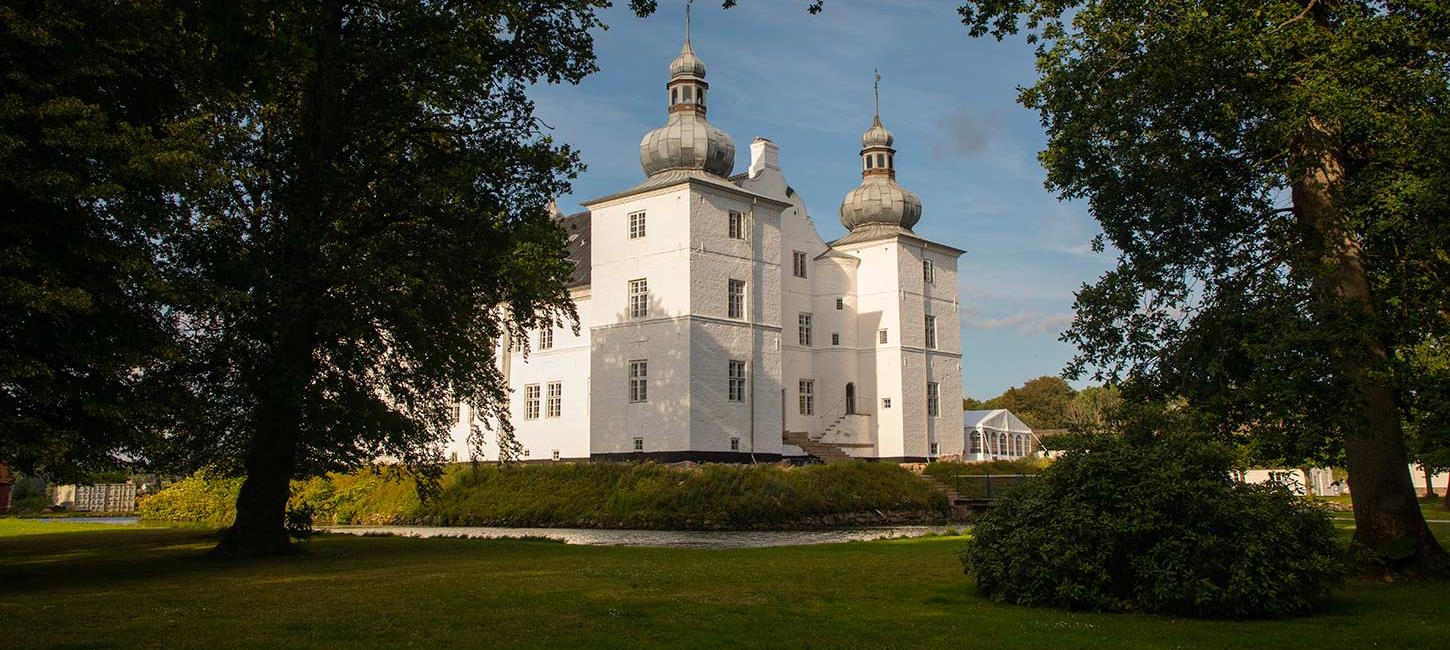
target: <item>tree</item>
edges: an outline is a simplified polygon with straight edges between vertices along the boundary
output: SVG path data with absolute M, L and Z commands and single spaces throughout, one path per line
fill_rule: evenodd
M 1059 429 L 1065 427 L 1068 408 L 1076 393 L 1061 377 L 1043 376 L 1026 381 L 1021 387 L 1010 387 L 1000 395 L 985 401 L 980 401 L 969 398 L 964 398 L 964 410 L 990 409 L 1008 409 L 1034 429 Z
M 1094 243 L 1118 251 L 1118 266 L 1078 292 L 1075 321 L 1063 338 L 1080 350 L 1069 371 L 1144 387 L 1148 396 L 1182 396 L 1214 417 L 1222 434 L 1251 430 L 1279 438 L 1288 455 L 1321 448 L 1327 438 L 1342 446 L 1348 462 L 1359 543 L 1422 568 L 1440 562 L 1445 555 L 1423 520 L 1411 485 L 1401 418 L 1409 376 L 1396 357 L 1405 347 L 1445 333 L 1450 295 L 1450 79 L 1450 7 L 1440 2 L 1097 0 L 1050 2 L 979 0 L 959 10 L 972 35 L 1004 37 L 1024 26 L 1038 46 L 1039 81 L 1022 92 L 1021 102 L 1039 111 L 1050 141 L 1040 158 L 1048 172 L 1047 185 L 1065 199 L 1085 198 L 1104 232 Z
M 158 245 L 182 215 L 172 196 L 184 186 L 202 143 L 183 115 L 196 82 L 197 35 L 187 27 L 178 8 L 167 3 L 121 2 L 117 3 L 7 3 L 0 11 L 0 56 L 5 72 L 0 78 L 0 322 L 0 461 L 23 473 L 66 481 L 136 461 L 185 408 L 186 391 L 176 383 L 179 357 L 175 328 L 164 312 L 167 292 L 158 263 Z

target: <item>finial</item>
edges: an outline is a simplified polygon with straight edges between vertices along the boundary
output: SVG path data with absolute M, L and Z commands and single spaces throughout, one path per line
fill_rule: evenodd
M 690 42 L 690 37 L 691 17 L 690 17 L 693 0 L 687 0 L 685 15 L 685 40 L 687 44 Z
M 874 98 L 874 115 L 875 121 L 879 123 L 879 83 L 881 79 L 881 75 L 879 73 L 879 69 L 875 69 Z

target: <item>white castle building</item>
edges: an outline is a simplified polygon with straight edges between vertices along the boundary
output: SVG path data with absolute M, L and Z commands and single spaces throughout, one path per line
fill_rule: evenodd
M 962 370 L 957 299 L 957 259 L 964 251 L 925 239 L 911 230 L 923 214 L 919 197 L 897 183 L 893 135 L 876 115 L 861 140 L 861 184 L 845 196 L 838 212 L 849 234 L 829 243 L 820 238 L 804 202 L 783 176 L 779 147 L 764 137 L 751 142 L 749 170 L 732 176 L 736 149 L 730 136 L 708 122 L 706 68 L 693 50 L 687 32 L 683 50 L 669 67 L 667 122 L 644 136 L 638 152 L 646 179 L 634 187 L 585 202 L 586 212 L 558 218 L 576 267 L 571 289 L 581 323 L 577 337 L 568 326 L 532 333 L 530 351 L 502 350 L 501 362 L 511 390 L 510 415 L 527 460 L 767 461 L 807 455 L 913 461 L 963 452 Z M 459 424 L 451 451 L 467 460 L 467 424 Z M 496 440 L 485 439 L 486 460 L 497 460 Z

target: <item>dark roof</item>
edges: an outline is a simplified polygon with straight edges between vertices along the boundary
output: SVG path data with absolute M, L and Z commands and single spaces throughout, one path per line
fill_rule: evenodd
M 559 217 L 556 221 L 566 234 L 566 250 L 568 259 L 576 265 L 567 287 L 572 288 L 589 286 L 591 281 L 591 214 L 588 210 L 571 215 Z

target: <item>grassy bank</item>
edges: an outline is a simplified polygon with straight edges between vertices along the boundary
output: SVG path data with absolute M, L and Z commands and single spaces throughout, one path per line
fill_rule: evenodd
M 956 475 L 983 475 L 987 474 L 998 475 L 1035 474 L 1040 472 L 1048 466 L 1050 460 L 1038 458 L 1025 458 L 1017 460 L 999 460 L 967 463 L 957 462 L 933 462 L 926 465 L 923 472 L 948 484 L 952 483 Z
M 308 543 L 302 556 L 221 566 L 202 557 L 215 538 L 192 531 L 105 528 L 91 532 L 4 537 L 12 521 L 0 520 L 0 625 L 13 647 L 341 647 L 407 644 L 417 647 L 882 647 L 1099 648 L 1423 647 L 1450 634 L 1450 618 L 1444 617 L 1450 582 L 1396 583 L 1351 582 L 1320 615 L 1285 621 L 1223 622 L 1069 612 L 999 605 L 978 597 L 955 557 L 963 541 L 953 538 L 740 550 L 660 549 L 574 546 L 537 542 L 323 536 Z
M 293 483 L 293 506 L 308 505 L 315 511 L 318 524 L 408 524 L 671 529 L 738 529 L 811 527 L 847 524 L 943 520 L 950 511 L 944 496 L 914 474 L 893 464 L 863 463 L 793 467 L 707 464 L 689 469 L 650 463 L 602 463 L 517 466 L 453 466 L 444 478 L 439 496 L 420 503 L 412 480 L 390 469 L 334 476 Z M 239 481 L 195 476 L 143 501 L 141 515 L 149 520 L 187 521 L 226 526 L 234 515 L 233 504 Z

